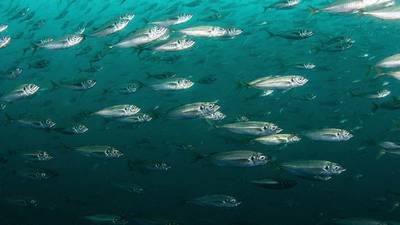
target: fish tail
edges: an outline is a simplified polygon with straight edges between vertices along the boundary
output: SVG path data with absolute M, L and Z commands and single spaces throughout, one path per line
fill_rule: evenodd
M 386 154 L 386 150 L 385 149 L 381 149 L 378 153 L 377 158 L 376 156 L 376 160 L 380 159 L 382 156 Z
M 322 11 L 320 9 L 312 7 L 313 6 L 308 6 L 308 8 L 310 11 L 311 15 L 314 15 L 319 13 Z
M 4 113 L 5 119 L 5 124 L 9 124 L 13 122 L 14 120 L 15 122 L 15 119 L 11 117 L 8 113 Z
M 374 113 L 379 109 L 379 105 L 376 103 L 371 103 L 373 104 L 372 107 L 372 112 Z
M 263 9 L 263 13 L 264 13 L 270 8 L 272 7 L 269 6 L 264 6 Z
M 248 83 L 242 82 L 237 82 L 237 89 L 239 89 L 240 90 L 244 88 L 248 88 L 250 85 Z
M 272 37 L 275 37 L 276 35 L 276 34 L 268 30 L 265 31 Z
M 51 81 L 51 86 L 50 90 L 55 90 L 61 87 L 60 84 L 59 84 L 56 82 L 52 80 Z

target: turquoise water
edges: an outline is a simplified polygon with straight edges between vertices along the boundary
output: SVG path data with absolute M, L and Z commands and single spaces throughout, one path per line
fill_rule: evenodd
M 5 103 L 1 112 L 1 163 L 0 214 L 1 224 L 94 224 L 102 222 L 87 216 L 104 215 L 118 216 L 123 219 L 104 223 L 153 224 L 331 224 L 339 218 L 369 218 L 381 221 L 400 221 L 398 205 L 399 172 L 396 154 L 387 153 L 378 158 L 382 141 L 398 141 L 398 111 L 381 109 L 399 93 L 397 80 L 389 77 L 374 79 L 377 71 L 372 67 L 385 57 L 398 53 L 398 21 L 386 21 L 353 13 L 345 14 L 323 12 L 313 15 L 308 7 L 320 8 L 332 3 L 327 1 L 302 2 L 290 9 L 263 8 L 275 2 L 269 1 L 214 0 L 176 1 L 88 0 L 84 1 L 2 0 L 0 4 L 0 23 L 9 25 L 0 35 L 12 37 L 10 44 L 0 50 L 2 78 L 17 67 L 24 71 L 14 79 L 2 79 L 0 92 L 3 97 L 22 84 L 31 83 L 41 88 L 32 96 Z M 252 142 L 254 136 L 237 134 L 217 127 L 244 120 L 272 122 L 283 129 L 282 133 L 298 134 L 302 141 L 278 146 L 268 146 Z M 151 26 L 148 22 L 176 16 L 183 13 L 194 15 L 188 22 L 169 27 L 170 38 L 132 48 L 108 48 L 133 32 Z M 235 37 L 185 37 L 195 41 L 193 48 L 172 52 L 155 52 L 153 47 L 182 36 L 179 30 L 200 25 L 206 25 L 240 29 L 244 32 Z M 297 160 L 328 160 L 339 164 L 347 170 L 326 181 L 305 179 L 285 170 L 282 163 Z M 215 153 L 234 150 L 251 150 L 267 155 L 270 161 L 265 165 L 247 168 L 218 166 L 206 160 Z M 287 90 L 276 90 L 269 96 L 260 96 L 261 91 L 254 88 L 241 88 L 237 85 L 265 76 L 298 74 L 309 80 L 305 85 Z M 170 111 L 189 103 L 216 101 L 226 118 L 218 121 L 199 118 L 185 120 L 170 118 Z M 121 104 L 133 104 L 153 117 L 151 121 L 131 124 L 93 115 L 97 110 Z M 338 142 L 316 141 L 306 137 L 308 131 L 323 128 L 341 128 L 353 134 L 351 140 Z M 62 49 L 47 49 L 34 44 L 46 38 L 59 39 L 77 32 L 84 27 L 83 41 L 73 47 Z M 125 29 L 105 37 L 92 37 L 92 33 L 110 20 L 127 13 L 136 15 Z M 214 194 L 232 195 L 241 203 L 234 208 L 195 204 L 193 199 Z M 187 90 L 157 91 L 151 85 L 169 80 L 166 74 L 187 78 L 196 83 Z M 74 151 L 77 146 L 111 145 L 122 152 L 124 156 L 114 159 Z M 298 183 L 294 187 L 277 190 L 255 186 L 251 181 L 262 178 L 287 179 Z M 327 42 L 337 37 L 348 37 L 355 41 L 352 47 L 342 51 L 326 51 Z M 271 35 L 267 31 L 280 34 L 299 29 L 313 30 L 313 36 L 302 41 Z M 96 86 L 82 92 L 60 85 L 82 79 L 96 79 Z M 37 129 L 21 124 L 22 119 L 41 120 L 50 119 L 57 124 L 50 129 Z M 83 124 L 89 129 L 84 134 L 68 135 L 63 131 L 76 123 Z M 47 151 L 53 158 L 47 161 L 31 160 L 26 152 Z M 352 93 L 374 93 L 385 88 L 392 93 L 385 98 L 373 99 L 367 94 L 356 97 Z M 132 94 L 121 94 L 120 89 L 133 82 L 141 87 Z M 48 179 L 41 179 L 25 173 L 45 169 L 52 176 Z M 165 161 L 170 166 L 168 170 L 153 170 L 146 166 Z M 297 64 L 315 63 L 314 69 L 296 68 Z M 373 110 L 373 104 L 378 104 L 378 110 Z

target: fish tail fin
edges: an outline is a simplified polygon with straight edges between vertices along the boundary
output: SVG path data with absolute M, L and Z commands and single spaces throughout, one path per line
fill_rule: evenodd
M 272 37 L 275 37 L 276 35 L 276 34 L 268 30 L 265 31 Z
M 386 154 L 386 150 L 385 149 L 381 149 L 378 153 L 377 157 L 376 155 L 376 160 L 379 160 L 382 156 Z
M 372 112 L 375 113 L 379 108 L 379 107 L 378 103 L 371 103 L 373 104 L 372 107 Z
M 266 13 L 267 10 L 271 8 L 271 6 L 264 6 L 263 9 L 263 13 Z
M 310 11 L 311 15 L 314 15 L 319 13 L 322 11 L 319 9 L 314 7 L 308 6 L 308 8 Z
M 250 85 L 248 83 L 242 82 L 238 81 L 240 82 L 237 82 L 237 89 L 240 90 L 244 88 L 248 88 Z
M 56 82 L 52 80 L 49 82 L 51 82 L 51 86 L 50 90 L 55 90 L 60 88 L 60 84 L 59 84 Z

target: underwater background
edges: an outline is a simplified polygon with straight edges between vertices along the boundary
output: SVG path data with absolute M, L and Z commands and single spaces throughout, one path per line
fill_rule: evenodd
M 92 215 L 116 215 L 124 218 L 128 224 L 255 224 L 332 224 L 336 218 L 371 218 L 384 221 L 400 221 L 399 200 L 399 176 L 398 157 L 388 154 L 378 157 L 382 141 L 398 141 L 398 110 L 373 110 L 374 104 L 381 104 L 399 95 L 398 80 L 389 77 L 375 78 L 371 68 L 380 60 L 399 51 L 400 28 L 397 21 L 386 21 L 357 14 L 311 13 L 309 7 L 322 8 L 332 1 L 304 1 L 290 9 L 263 9 L 275 2 L 243 0 L 146 0 L 53 0 L 1 0 L 0 5 L 0 23 L 8 24 L 8 29 L 0 34 L 11 36 L 11 43 L 0 51 L 1 72 L 16 67 L 24 69 L 17 79 L 1 79 L 0 94 L 5 95 L 22 84 L 33 83 L 41 88 L 35 96 L 5 104 L 1 116 L 0 224 L 9 225 L 75 224 L 118 223 L 114 221 L 90 221 L 86 217 Z M 197 42 L 188 50 L 172 52 L 155 52 L 145 48 L 107 48 L 132 32 L 148 26 L 148 21 L 176 16 L 181 13 L 192 14 L 191 21 L 171 27 L 172 36 L 180 29 L 200 25 L 240 28 L 244 32 L 233 38 L 190 38 Z M 309 130 L 333 127 L 348 130 L 355 136 L 346 142 L 322 142 L 303 138 L 297 143 L 280 146 L 267 146 L 250 142 L 253 137 L 231 133 L 217 126 L 243 119 L 272 122 L 287 132 L 301 135 Z M 60 50 L 51 50 L 32 47 L 32 43 L 48 37 L 58 38 L 76 32 L 83 27 L 88 34 L 110 20 L 125 13 L 133 13 L 135 17 L 124 30 L 100 39 L 86 34 L 80 45 Z M 345 172 L 326 181 L 303 179 L 281 169 L 279 163 L 296 160 L 327 160 L 338 163 L 346 168 Z M 199 155 L 240 149 L 262 152 L 271 157 L 271 164 L 251 168 L 221 167 L 199 160 Z M 304 86 L 285 91 L 275 91 L 272 95 L 259 97 L 259 91 L 249 88 L 238 88 L 238 83 L 248 82 L 263 76 L 297 74 L 309 79 Z M 106 107 L 121 104 L 133 104 L 156 115 L 154 119 L 145 123 L 129 125 L 88 115 Z M 185 104 L 205 101 L 212 102 L 217 101 L 226 117 L 220 121 L 207 121 L 203 119 L 177 120 L 166 118 L 170 110 Z M 82 135 L 68 135 L 58 132 L 21 126 L 16 121 L 23 118 L 43 120 L 49 118 L 56 122 L 56 127 L 65 127 L 77 122 L 85 124 L 89 130 Z M 169 72 L 192 80 L 195 84 L 190 89 L 174 91 L 153 91 L 148 85 L 164 80 L 155 75 Z M 113 146 L 123 152 L 123 157 L 115 159 L 91 157 L 72 151 L 71 146 L 104 145 Z M 199 206 L 191 203 L 192 199 L 211 194 L 223 194 L 235 196 L 242 204 L 232 208 Z M 295 180 L 298 184 L 293 188 L 274 190 L 257 187 L 250 181 L 267 177 Z M 55 82 L 83 79 L 96 79 L 96 86 L 85 92 L 53 87 Z M 322 51 L 321 46 L 332 38 L 344 36 L 354 40 L 353 46 L 345 51 Z M 313 30 L 314 36 L 303 40 L 293 40 L 270 35 L 267 31 L 276 33 L 298 29 Z M 352 96 L 352 90 L 367 92 L 377 90 L 384 86 L 392 93 L 385 99 L 374 99 Z M 30 150 L 44 150 L 53 156 L 53 160 L 38 162 L 21 157 L 21 153 Z M 132 167 L 154 161 L 166 162 L 171 168 L 166 171 L 143 171 Z M 48 179 L 34 179 L 24 176 L 25 172 L 38 168 L 52 171 L 55 176 Z M 136 93 L 126 95 L 113 91 L 134 80 L 144 85 Z M 310 70 L 298 68 L 292 65 L 311 62 L 318 67 Z M 25 199 L 35 199 L 35 204 L 26 204 Z M 127 190 L 128 185 L 136 188 Z

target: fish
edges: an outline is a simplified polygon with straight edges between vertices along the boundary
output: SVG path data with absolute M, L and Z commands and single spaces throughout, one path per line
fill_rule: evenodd
M 8 28 L 8 24 L 0 24 L 0 33 L 6 31 Z
M 180 38 L 182 39 L 172 40 L 170 41 L 154 48 L 152 49 L 155 51 L 162 52 L 166 52 L 179 51 L 186 50 L 193 47 L 196 41 L 184 38 Z
M 300 137 L 294 134 L 271 134 L 273 135 L 264 136 L 253 139 L 253 141 L 266 145 L 275 145 L 288 144 L 298 142 L 302 139 Z
M 281 167 L 288 172 L 300 177 L 313 180 L 324 181 L 330 180 L 333 176 L 338 175 L 346 171 L 346 169 L 339 164 L 333 162 L 322 160 L 299 160 L 301 161 L 296 161 L 281 163 Z
M 303 40 L 312 37 L 314 34 L 314 32 L 309 30 L 303 29 L 299 30 L 288 31 L 279 33 L 274 33 L 270 31 L 267 31 L 271 37 L 279 37 L 292 40 Z
M 64 49 L 70 48 L 75 46 L 79 44 L 84 40 L 84 36 L 83 35 L 78 33 L 79 34 L 75 34 L 69 35 L 66 37 L 58 39 L 45 39 L 33 44 L 38 48 L 41 48 L 53 50 Z
M 132 116 L 136 114 L 141 110 L 138 106 L 126 104 L 122 104 L 124 105 L 117 105 L 105 108 L 93 113 L 92 115 L 100 116 L 106 118 L 116 118 Z
M 242 203 L 235 198 L 235 197 L 223 194 L 214 194 L 210 195 L 207 195 L 196 198 L 190 201 L 189 202 L 196 205 L 210 207 L 227 208 L 231 208 L 239 206 Z
M 334 37 L 322 43 L 320 47 L 315 48 L 313 49 L 317 52 L 321 51 L 334 52 L 339 52 L 347 50 L 353 47 L 353 46 L 355 42 L 352 38 L 344 36 L 337 36 L 339 37 Z
M 312 140 L 317 141 L 325 141 L 336 142 L 347 141 L 354 137 L 351 133 L 347 131 L 342 129 L 332 128 L 327 128 L 323 129 L 306 132 L 305 135 L 306 136 Z
M 120 225 L 124 225 L 128 224 L 128 221 L 120 216 L 111 214 L 95 214 L 97 215 L 93 215 L 85 216 L 84 218 L 89 221 L 93 223 L 108 224 Z
M 23 69 L 19 67 L 14 67 L 12 68 L 11 68 L 1 73 L 0 78 L 0 79 L 4 79 L 13 80 L 17 78 L 23 73 Z
M 396 148 L 386 149 L 388 148 L 384 148 L 379 151 L 377 156 L 376 159 L 380 159 L 382 156 L 387 154 L 400 156 L 400 150 Z
M 109 48 L 125 48 L 140 47 L 140 46 L 148 44 L 168 35 L 169 30 L 165 27 L 157 26 L 152 26 L 152 27 L 141 30 L 139 30 L 129 35 L 128 37 L 113 45 L 109 46 Z
M 362 92 L 358 93 L 356 92 L 350 91 L 350 95 L 353 97 L 364 97 L 372 99 L 377 99 L 384 98 L 390 95 L 392 91 L 385 89 L 374 92 Z
M 396 143 L 389 141 L 383 141 L 385 142 L 381 142 L 380 141 L 379 146 L 385 149 L 400 149 L 400 145 Z
M 174 78 L 176 77 L 176 73 L 172 72 L 163 72 L 165 73 L 153 74 L 147 73 L 147 78 L 162 80 L 167 79 Z
M 4 36 L 0 38 L 0 49 L 2 48 L 6 48 L 11 42 L 11 37 L 9 36 Z
M 6 202 L 12 205 L 22 207 L 31 208 L 35 208 L 39 205 L 37 200 L 33 198 L 29 197 L 15 197 L 11 198 L 9 197 L 5 199 Z
M 239 84 L 241 88 L 242 87 L 250 87 L 258 89 L 265 91 L 274 90 L 281 90 L 286 91 L 294 88 L 303 86 L 304 85 L 308 82 L 308 79 L 304 78 L 303 76 L 297 75 L 277 75 L 275 76 L 268 76 L 256 79 L 244 84 Z
M 63 128 L 59 128 L 53 129 L 57 132 L 68 135 L 78 135 L 86 133 L 89 129 L 85 125 L 81 124 L 75 124 L 70 127 Z
M 217 111 L 221 108 L 220 107 L 217 103 L 218 102 L 195 102 L 197 103 L 192 103 L 177 107 L 168 113 L 168 117 L 172 119 L 196 119 L 203 118 L 208 115 Z
M 192 19 L 193 15 L 191 14 L 180 14 L 178 15 L 170 18 L 153 21 L 150 21 L 149 24 L 151 24 L 166 27 L 177 25 L 188 22 L 188 21 Z
M 282 0 L 284 1 L 279 1 L 268 6 L 263 7 L 265 12 L 269 9 L 271 8 L 276 9 L 289 9 L 293 8 L 302 2 L 300 1 L 302 0 Z
M 116 183 L 112 183 L 112 185 L 118 188 L 128 192 L 138 194 L 142 194 L 144 192 L 144 188 L 140 185 L 136 184 L 124 184 Z
M 377 78 L 381 77 L 382 76 L 389 76 L 397 80 L 400 80 L 400 71 L 385 71 L 387 72 L 382 72 L 377 74 L 376 77 Z M 400 65 L 400 57 L 399 59 L 399 67 Z
M 57 176 L 58 176 L 58 173 L 52 170 L 45 169 L 39 168 L 30 168 L 32 169 L 20 171 L 19 174 L 22 177 L 34 180 L 38 180 L 42 181 L 44 180 L 48 180 Z
M 215 165 L 221 167 L 252 167 L 261 166 L 265 165 L 271 161 L 271 157 L 265 154 L 258 152 L 251 151 L 245 150 L 233 150 L 235 151 L 218 152 L 203 156 L 198 156 L 197 160 L 205 159 Z
M 125 29 L 134 18 L 136 16 L 133 14 L 127 14 L 119 16 L 117 19 L 115 19 L 111 22 L 108 23 L 91 34 L 91 36 L 98 37 L 103 37 L 116 33 Z
M 15 89 L 8 93 L 0 97 L 0 101 L 2 101 L 8 103 L 14 102 L 18 100 L 33 96 L 34 95 L 39 91 L 40 87 L 35 84 L 33 84 L 27 83 L 29 84 L 24 84 L 19 86 Z
M 380 5 L 384 5 L 388 4 L 394 0 L 350 0 L 348 1 L 337 1 L 330 5 L 326 7 L 319 9 L 314 8 L 310 8 L 313 14 L 324 12 L 345 13 L 352 13 L 370 7 L 377 7 Z
M 174 78 L 161 82 L 163 83 L 153 84 L 149 86 L 154 90 L 158 91 L 169 90 L 182 90 L 191 88 L 194 84 L 191 80 L 183 78 Z
M 119 150 L 111 146 L 105 145 L 87 145 L 89 146 L 84 146 L 69 148 L 69 149 L 80 152 L 85 155 L 89 157 L 108 158 L 112 159 L 116 158 L 120 158 L 124 156 L 124 154 Z
M 221 128 L 229 130 L 229 131 L 237 134 L 241 134 L 257 136 L 270 135 L 279 133 L 283 130 L 274 124 L 269 122 L 257 121 L 244 121 L 242 122 L 238 122 L 217 126 L 217 128 Z
M 251 183 L 259 187 L 261 187 L 267 189 L 279 190 L 288 189 L 295 187 L 297 184 L 298 183 L 294 180 L 285 179 L 275 178 L 265 178 L 263 179 L 255 180 L 251 181 Z
M 194 26 L 196 27 L 185 28 L 177 31 L 185 35 L 197 37 L 223 37 L 227 35 L 227 30 L 224 28 L 217 26 Z
M 333 220 L 334 224 L 347 225 L 391 225 L 391 223 L 387 223 L 387 222 L 369 218 L 359 218 L 353 217 L 355 218 L 347 218 L 335 219 Z
M 42 150 L 38 151 L 33 151 L 21 153 L 21 156 L 26 159 L 32 161 L 48 161 L 53 159 L 54 158 L 51 154 L 46 151 L 41 151 Z
M 51 81 L 53 86 L 53 89 L 59 88 L 60 87 L 69 89 L 73 90 L 84 91 L 88 90 L 92 88 L 96 85 L 96 81 L 91 79 L 86 79 L 84 80 L 73 81 L 67 82 L 59 82 Z
M 390 100 L 380 103 L 373 103 L 372 111 L 375 112 L 379 109 L 392 110 L 396 110 L 400 109 L 400 98 L 394 97 Z
M 392 55 L 383 59 L 376 64 L 375 67 L 382 68 L 391 68 L 400 67 L 400 54 L 395 54 L 393 55 Z M 394 74 L 396 74 L 395 72 Z
M 167 163 L 168 162 L 160 161 L 143 161 L 135 160 L 137 161 L 129 160 L 128 161 L 128 167 L 130 171 L 137 171 L 145 173 L 150 172 L 166 172 L 168 171 L 173 167 Z
M 80 72 L 91 73 L 96 73 L 101 71 L 105 68 L 103 66 L 99 65 L 95 65 L 91 64 L 90 67 L 82 69 L 79 69 Z
M 154 119 L 151 115 L 144 113 L 138 113 L 134 115 L 126 117 L 118 118 L 117 121 L 127 123 L 140 123 L 149 122 L 153 120 Z
M 29 119 L 19 119 L 15 120 L 11 119 L 12 122 L 15 122 L 23 126 L 32 128 L 37 129 L 39 129 L 50 130 L 55 128 L 56 124 L 52 119 L 39 120 Z
M 394 7 L 390 7 L 381 9 L 370 10 L 364 11 L 360 11 L 360 14 L 363 15 L 371 16 L 377 18 L 385 20 L 396 20 L 400 19 L 400 7 L 398 6 L 392 6 Z

